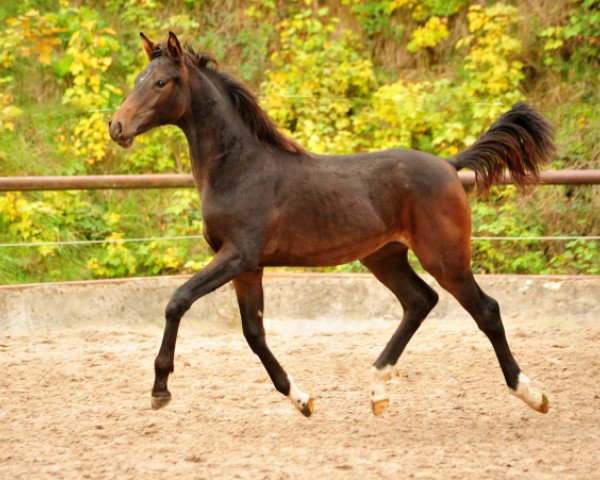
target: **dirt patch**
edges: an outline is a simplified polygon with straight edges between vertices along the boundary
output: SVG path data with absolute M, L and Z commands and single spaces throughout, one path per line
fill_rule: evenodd
M 184 321 L 179 340 L 175 372 L 169 384 L 175 399 L 164 411 L 150 411 L 149 391 L 153 378 L 153 361 L 162 332 L 154 326 L 120 329 L 79 329 L 0 336 L 0 363 L 3 367 L 0 451 L 0 478 L 71 478 L 296 479 L 426 478 L 431 479 L 500 478 L 591 478 L 600 471 L 600 325 L 549 327 L 533 321 L 506 326 L 513 351 L 525 372 L 550 398 L 550 413 L 539 415 L 508 394 L 490 344 L 470 321 L 445 322 L 434 320 L 425 323 L 400 360 L 402 374 L 389 385 L 393 403 L 380 418 L 370 413 L 369 367 L 392 333 L 392 327 L 367 331 L 314 332 L 310 334 L 287 333 L 283 325 L 271 329 L 269 345 L 300 386 L 315 397 L 315 414 L 307 420 L 274 388 L 238 330 L 204 330 Z

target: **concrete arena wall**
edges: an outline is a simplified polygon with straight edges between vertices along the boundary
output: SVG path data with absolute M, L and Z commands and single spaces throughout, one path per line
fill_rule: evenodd
M 7 333 L 82 326 L 120 326 L 140 324 L 162 325 L 164 309 L 172 292 L 189 277 L 172 276 L 99 281 L 0 286 L 0 331 Z M 347 330 L 388 326 L 401 318 L 401 308 L 391 293 L 369 274 L 273 274 L 265 274 L 265 320 L 268 330 L 328 331 Z M 546 325 L 570 323 L 573 327 L 600 320 L 600 277 L 522 276 L 478 276 L 477 280 L 484 291 L 499 301 L 504 320 L 510 323 L 518 322 L 520 318 L 539 318 Z M 233 287 L 229 284 L 198 301 L 186 315 L 185 321 L 210 326 L 238 327 L 239 315 Z M 430 277 L 424 276 L 425 280 L 440 293 L 440 302 L 430 315 L 429 319 L 449 319 L 468 316 L 457 302 Z

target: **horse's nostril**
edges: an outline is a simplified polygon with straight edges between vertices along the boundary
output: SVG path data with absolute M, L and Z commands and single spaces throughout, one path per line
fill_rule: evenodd
M 122 134 L 123 126 L 122 128 L 122 123 L 118 120 L 114 121 L 111 119 L 108 123 L 110 135 L 114 139 L 118 137 Z

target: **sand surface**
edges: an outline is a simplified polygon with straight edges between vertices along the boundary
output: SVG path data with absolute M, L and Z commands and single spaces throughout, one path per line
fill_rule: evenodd
M 149 391 L 153 378 L 153 362 L 163 330 L 155 326 L 75 329 L 0 336 L 1 391 L 0 416 L 0 478 L 187 479 L 379 479 L 396 478 L 459 479 L 473 478 L 582 479 L 600 478 L 600 324 L 551 326 L 532 319 L 506 325 L 512 349 L 523 370 L 550 399 L 550 413 L 542 416 L 508 393 L 490 344 L 471 321 L 427 321 L 409 345 L 399 364 L 401 372 L 389 385 L 392 404 L 380 418 L 370 414 L 369 368 L 395 327 L 374 329 L 308 328 L 309 333 L 281 324 L 270 328 L 269 345 L 298 384 L 315 398 L 315 414 L 307 420 L 275 389 L 238 330 L 212 328 L 208 330 L 184 321 L 180 330 L 175 373 L 169 380 L 174 402 L 161 411 L 150 410 Z

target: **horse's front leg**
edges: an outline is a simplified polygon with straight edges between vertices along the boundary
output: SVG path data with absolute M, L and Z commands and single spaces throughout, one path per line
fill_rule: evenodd
M 167 306 L 165 314 L 166 320 L 164 333 L 160 349 L 155 361 L 155 380 L 152 392 L 152 409 L 158 409 L 167 405 L 171 399 L 171 395 L 167 387 L 168 375 L 174 371 L 174 356 L 177 334 L 180 321 L 185 312 L 189 309 L 196 300 L 220 287 L 248 269 L 253 269 L 245 259 L 235 248 L 223 247 L 206 267 L 196 274 L 174 292 Z
M 284 370 L 268 347 L 266 341 L 263 323 L 263 305 L 262 268 L 251 272 L 244 273 L 233 280 L 238 300 L 241 316 L 244 336 L 253 352 L 259 357 L 277 390 L 289 398 L 297 409 L 304 415 L 308 417 L 313 413 L 313 400 L 309 395 L 298 389 L 293 380 Z

